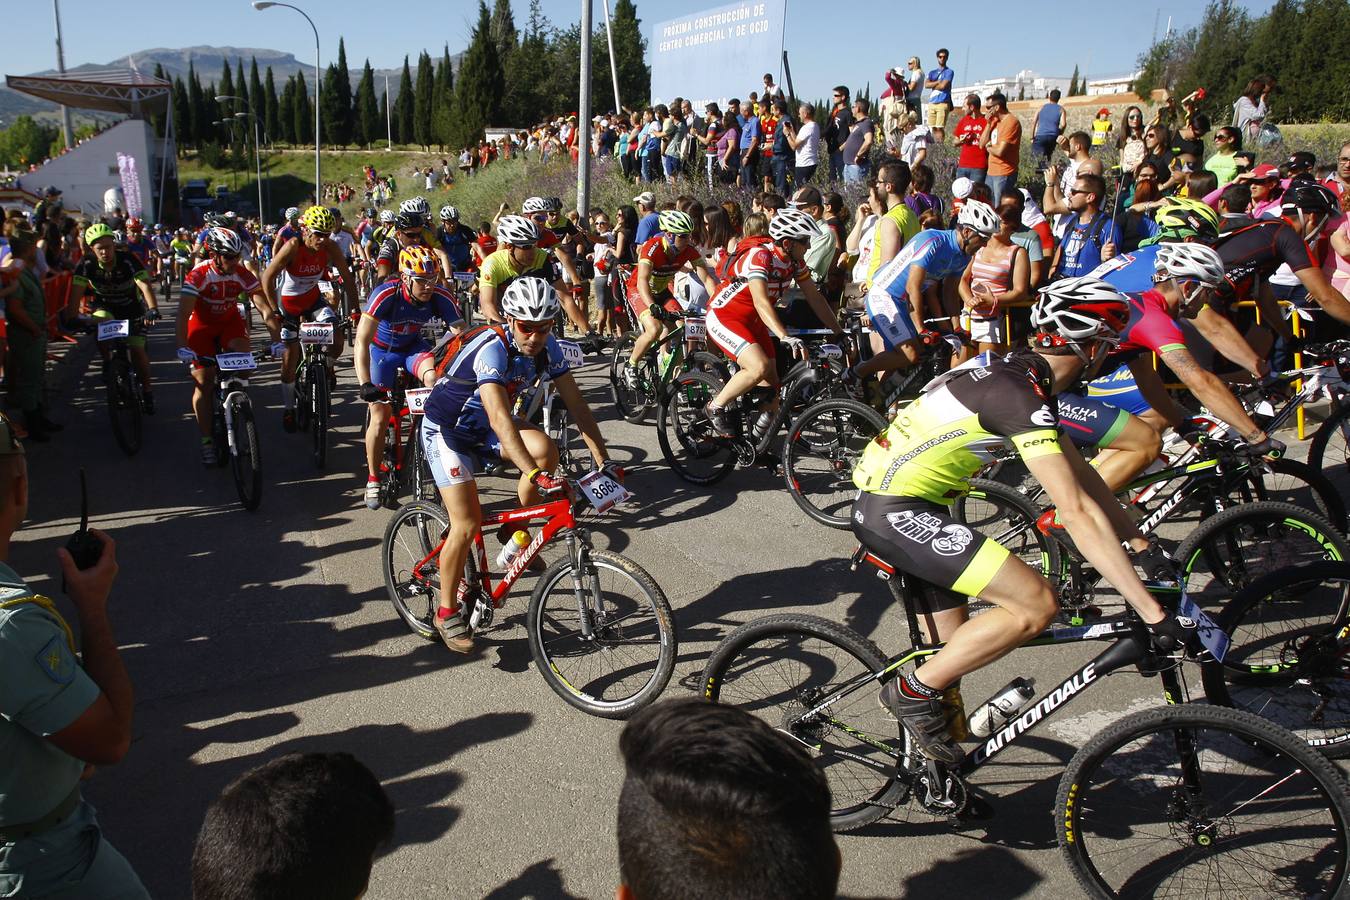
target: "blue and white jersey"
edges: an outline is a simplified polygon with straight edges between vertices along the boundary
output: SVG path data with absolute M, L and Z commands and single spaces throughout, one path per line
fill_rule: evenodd
M 971 258 L 961 248 L 955 230 L 923 230 L 902 247 L 895 257 L 880 268 L 872 278 L 871 291 L 883 290 L 896 300 L 907 299 L 908 280 L 912 266 L 923 268 L 925 285 L 963 273 Z
M 1094 268 L 1089 275 L 1106 281 L 1122 293 L 1139 293 L 1153 289 L 1157 254 L 1162 244 L 1152 244 L 1128 253 L 1118 255 Z
M 433 317 L 440 318 L 448 327 L 462 322 L 462 315 L 451 294 L 444 287 L 437 285 L 427 303 L 415 303 L 408 296 L 399 277 L 375 286 L 368 297 L 363 313 L 379 321 L 373 341 L 379 348 L 401 351 L 410 349 L 421 341 L 421 329 Z

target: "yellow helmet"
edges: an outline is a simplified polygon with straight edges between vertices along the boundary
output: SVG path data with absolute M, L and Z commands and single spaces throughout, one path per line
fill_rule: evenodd
M 336 227 L 336 223 L 332 214 L 327 208 L 320 206 L 313 206 L 306 210 L 301 219 L 303 225 L 313 231 L 327 233 L 332 233 Z
M 406 275 L 423 278 L 434 278 L 439 272 L 439 264 L 436 257 L 429 248 L 421 245 L 414 245 L 403 248 L 400 252 L 398 259 L 399 272 Z

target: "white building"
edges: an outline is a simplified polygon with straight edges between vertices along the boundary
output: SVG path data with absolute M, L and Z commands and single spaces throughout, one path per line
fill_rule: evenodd
M 1129 92 L 1133 83 L 1140 75 L 1139 70 L 1132 73 L 1087 81 L 1086 95 L 1093 95 L 1112 94 Z
M 967 86 L 954 87 L 952 93 L 954 103 L 959 106 L 963 103 L 966 95 L 973 93 L 978 94 L 982 100 L 996 90 L 1001 91 L 1010 101 L 1040 99 L 1046 98 L 1051 90 L 1057 88 L 1063 93 L 1067 93 L 1070 77 L 1044 76 L 1032 70 L 1024 69 L 1011 76 L 996 77 L 973 83 Z

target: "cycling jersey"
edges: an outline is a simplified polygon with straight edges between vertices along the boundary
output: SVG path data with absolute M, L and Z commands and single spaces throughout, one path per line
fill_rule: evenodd
M 220 273 L 213 262 L 208 260 L 200 263 L 186 274 L 182 287 L 182 293 L 195 299 L 191 319 L 210 323 L 239 318 L 238 303 L 241 296 L 251 294 L 261 290 L 260 282 L 247 268 L 237 264 L 229 274 Z
M 140 240 L 134 242 L 129 240 L 126 242 L 125 249 L 130 253 L 144 266 L 149 262 L 150 258 L 154 252 L 151 242 L 143 236 Z
M 1048 362 L 1031 351 L 1019 351 L 981 365 L 965 367 L 925 392 L 891 421 L 885 430 L 867 446 L 853 473 L 854 485 L 869 493 L 914 497 L 942 504 L 965 492 L 968 479 L 992 458 L 992 451 L 1010 442 L 1024 461 L 1060 452 L 1057 429 L 1058 419 L 1050 400 L 1051 372 Z
M 550 259 L 551 255 L 548 251 L 536 248 L 530 263 L 523 268 L 518 268 L 511 256 L 511 247 L 504 247 L 487 255 L 480 268 L 479 280 L 482 285 L 495 287 L 499 298 L 506 287 L 517 278 L 525 276 L 540 277 L 552 283 L 556 278 Z
M 371 244 L 377 247 L 382 247 L 385 241 L 393 236 L 394 230 L 392 226 L 380 226 L 372 229 L 367 236 L 366 243 Z
M 437 380 L 425 404 L 425 419 L 435 425 L 447 445 L 453 449 L 466 450 L 486 444 L 492 433 L 478 390 L 484 384 L 502 385 L 510 398 L 540 375 L 555 379 L 570 370 L 557 339 L 552 333 L 547 340 L 542 367 L 533 357 L 526 356 L 519 351 L 509 329 L 500 332 L 495 328 L 489 328 L 467 342 L 448 364 L 442 377 Z
M 277 234 L 277 238 L 282 246 L 291 239 L 301 237 L 300 229 L 298 225 L 292 225 L 288 223 L 281 228 Z
M 312 294 L 317 294 L 319 281 L 325 278 L 329 265 L 330 259 L 327 246 L 323 245 L 317 250 L 306 245 L 303 240 L 296 239 L 294 249 L 281 274 L 281 285 L 280 292 L 284 306 L 286 298 L 299 297 L 308 297 Z
M 1256 298 L 1259 278 L 1267 278 L 1283 264 L 1287 264 L 1293 273 L 1318 265 L 1299 233 L 1288 220 L 1282 219 L 1236 220 L 1232 228 L 1223 232 L 1214 246 L 1225 266 L 1226 283 L 1219 285 L 1215 298 L 1222 304 Z
M 735 359 L 752 344 L 759 346 L 771 360 L 777 356 L 770 332 L 755 307 L 749 284 L 753 281 L 762 281 L 771 301 L 777 301 L 791 281 L 810 278 L 810 274 L 804 263 L 796 263 L 767 236 L 745 238 L 738 246 L 728 279 L 721 284 L 710 302 L 706 324 L 709 337 L 722 352 Z
M 182 260 L 187 260 L 191 258 L 192 252 L 192 244 L 187 241 L 176 239 L 170 243 L 170 248 L 174 256 Z
M 902 247 L 915 237 L 921 230 L 919 222 L 912 210 L 905 203 L 900 202 L 887 211 L 883 217 L 892 220 L 896 225 L 900 233 Z M 882 265 L 880 235 L 878 231 L 874 239 L 865 283 L 870 283 L 874 275 Z M 876 227 L 880 228 L 880 221 Z
M 1112 352 L 1108 365 L 1114 362 L 1128 361 L 1143 352 L 1150 351 L 1161 355 L 1172 350 L 1185 349 L 1185 339 L 1177 322 L 1167 310 L 1165 299 L 1159 291 L 1150 289 L 1140 293 L 1126 294 L 1130 309 L 1128 320 L 1121 334 L 1121 341 Z
M 462 315 L 450 292 L 440 285 L 436 286 L 430 299 L 425 304 L 413 301 L 404 287 L 401 279 L 395 278 L 376 286 L 371 292 L 362 313 L 377 320 L 378 324 L 373 343 L 382 349 L 405 350 L 424 343 L 421 338 L 421 328 L 434 317 L 439 318 L 450 327 L 463 322 Z
M 1153 288 L 1157 254 L 1162 245 L 1154 244 L 1126 253 L 1122 253 L 1102 263 L 1087 274 L 1092 277 L 1104 280 L 1123 293 L 1145 292 Z
M 93 294 L 92 303 L 96 306 L 102 305 L 114 310 L 124 317 L 131 318 L 139 315 L 139 311 L 130 312 L 129 307 L 141 307 L 141 294 L 135 283 L 139 281 L 148 281 L 149 277 L 144 267 L 136 257 L 125 251 L 118 249 L 112 267 L 104 268 L 92 253 L 86 255 L 77 263 L 73 273 L 72 285 L 85 287 Z
M 923 298 L 908 298 L 909 275 L 916 268 L 923 270 L 925 286 L 963 273 L 971 258 L 962 251 L 956 230 L 928 230 L 906 243 L 895 257 L 875 272 L 865 299 L 865 308 L 872 326 L 881 337 L 886 351 L 918 338 L 911 312 L 915 303 L 921 303 Z
M 672 312 L 677 312 L 681 309 L 670 293 L 670 286 L 676 275 L 687 265 L 693 264 L 696 269 L 705 266 L 701 253 L 692 243 L 681 251 L 677 251 L 671 239 L 668 246 L 666 237 L 659 235 L 644 243 L 638 253 L 638 261 L 646 260 L 651 266 L 648 281 L 652 297 L 658 301 L 667 299 L 665 306 Z M 639 317 L 647 310 L 648 305 L 639 292 L 639 268 L 635 266 L 627 282 L 628 297 Z
M 472 261 L 470 246 L 474 241 L 476 236 L 474 232 L 462 224 L 458 224 L 451 228 L 439 227 L 436 233 L 438 245 L 444 250 L 452 266 L 455 271 L 465 271 L 470 268 Z
M 338 246 L 344 258 L 349 261 L 353 258 L 355 239 L 352 234 L 344 230 L 340 230 L 333 233 L 330 239 Z
M 400 243 L 397 234 L 391 229 L 388 237 L 382 242 L 376 263 L 386 263 L 396 269 L 399 256 L 405 245 Z M 424 227 L 421 231 L 421 237 L 414 243 L 406 246 L 424 246 L 430 248 L 434 246 L 438 246 L 435 242 L 435 235 Z
M 1075 213 L 1066 214 L 1068 225 L 1062 241 L 1058 268 L 1054 274 L 1058 277 L 1076 277 L 1085 275 L 1102 263 L 1102 249 L 1105 244 L 1112 243 L 1119 249 L 1122 242 L 1120 230 L 1117 222 L 1102 211 L 1084 224 Z

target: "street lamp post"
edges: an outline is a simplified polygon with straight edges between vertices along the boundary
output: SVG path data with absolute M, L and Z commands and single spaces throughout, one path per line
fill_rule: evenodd
M 234 118 L 252 118 L 255 141 L 255 164 L 258 198 L 258 214 L 260 226 L 265 224 L 263 200 L 263 193 L 260 163 L 261 149 L 259 135 L 259 120 L 246 97 L 231 95 L 219 95 L 215 98 L 217 102 L 234 101 L 241 101 L 248 107 L 248 111 L 235 113 Z
M 320 47 L 318 31 L 311 18 L 300 8 L 291 4 L 269 0 L 252 0 L 252 6 L 259 11 L 275 6 L 289 8 L 301 14 L 310 25 L 314 33 L 316 49 L 314 93 L 315 123 L 315 204 L 320 203 L 322 186 L 321 177 L 320 148 L 321 143 L 319 89 L 322 78 L 320 66 Z

